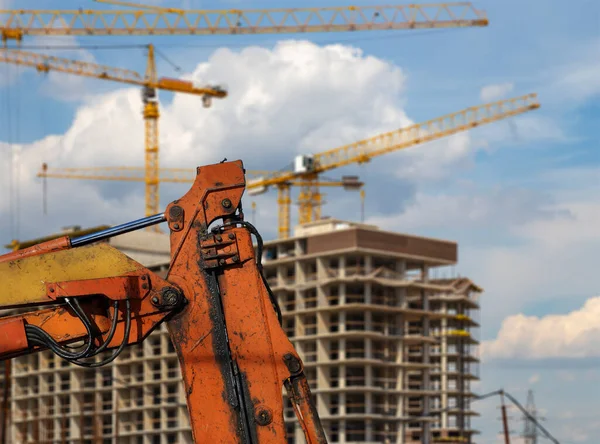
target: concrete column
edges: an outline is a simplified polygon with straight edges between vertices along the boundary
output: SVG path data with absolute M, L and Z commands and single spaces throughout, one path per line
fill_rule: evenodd
M 317 270 L 316 268 L 317 276 L 317 281 L 321 281 L 325 279 L 329 276 L 327 272 L 329 259 L 327 258 L 320 257 L 316 259 Z
M 343 282 L 341 282 L 339 288 L 339 305 L 344 305 L 346 302 L 346 284 Z M 340 321 L 341 323 L 341 318 Z
M 276 267 L 277 282 L 279 286 L 281 286 L 285 285 L 286 272 L 285 271 L 287 266 L 280 265 Z
M 339 259 L 339 272 L 341 278 L 346 277 L 346 257 L 344 256 L 340 256 Z
M 373 259 L 371 255 L 365 255 L 364 259 L 365 263 L 365 274 L 368 274 L 372 272 L 373 270 Z
M 295 280 L 296 284 L 302 284 L 306 282 L 304 264 L 299 261 L 295 261 L 297 262 L 294 262 L 295 271 L 294 269 Z
M 448 344 L 447 340 L 448 322 L 447 317 L 443 317 L 441 321 L 441 342 L 440 349 L 441 357 L 440 361 L 441 381 L 441 408 L 444 409 L 448 407 L 448 397 L 447 393 L 448 387 Z M 442 429 L 446 429 L 448 426 L 448 412 L 444 411 L 441 416 L 441 425 Z M 443 314 L 448 314 L 447 304 L 446 302 L 442 302 L 442 310 Z
M 304 443 L 306 441 L 302 430 L 298 423 L 295 423 L 294 432 L 294 440 L 296 444 Z
M 372 285 L 370 282 L 366 282 L 364 285 L 364 292 L 365 303 L 368 304 L 372 304 L 372 299 L 373 301 L 372 294 Z
M 431 440 L 431 429 L 429 421 L 423 421 L 422 426 L 422 435 L 421 440 L 422 444 L 430 444 Z M 427 391 L 430 389 L 430 372 L 429 368 L 424 368 L 422 373 L 423 379 L 422 390 Z M 430 350 L 429 345 L 426 341 L 423 345 L 422 363 L 427 366 L 430 362 Z M 428 395 L 424 393 L 423 396 L 423 417 L 429 417 L 430 413 L 430 400 Z M 422 289 L 421 294 L 422 309 L 425 311 L 430 311 L 428 292 Z M 430 320 L 428 316 L 424 316 L 422 319 L 423 331 L 423 336 L 428 337 L 430 336 Z M 422 270 L 422 277 L 423 281 L 427 282 L 429 273 L 428 266 L 423 263 Z
M 345 444 L 347 443 L 346 438 L 346 420 L 342 419 L 339 422 L 339 444 Z M 343 395 L 344 402 L 343 405 L 341 401 L 342 399 L 342 395 L 340 395 L 340 404 L 345 406 L 345 400 L 345 395 Z M 339 416 L 343 417 L 342 415 Z
M 403 395 L 398 395 L 396 406 L 397 406 L 396 415 L 397 417 L 401 418 L 405 416 L 405 411 L 406 397 Z M 396 344 L 396 363 L 404 363 L 404 351 L 405 347 L 404 342 L 401 338 Z M 405 372 L 403 367 L 398 367 L 397 369 L 396 390 L 403 390 L 405 387 L 404 382 Z M 404 444 L 405 440 L 405 422 L 401 421 L 398 426 L 398 431 L 396 440 L 396 444 Z M 397 324 L 399 325 L 401 337 L 403 337 L 405 332 L 405 324 L 402 315 L 397 315 Z
M 365 440 L 369 443 L 374 442 L 374 438 L 373 421 L 369 419 L 368 419 L 366 420 L 365 421 L 365 428 L 366 426 L 365 435 Z M 368 410 L 366 411 L 370 411 L 370 407 L 371 393 L 370 393 L 366 395 L 367 406 Z

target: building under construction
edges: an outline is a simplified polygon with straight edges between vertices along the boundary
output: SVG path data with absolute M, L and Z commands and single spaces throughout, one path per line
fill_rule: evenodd
M 307 375 L 330 443 L 373 443 L 470 442 L 474 431 L 471 425 L 471 381 L 478 378 L 476 328 L 480 289 L 467 279 L 440 274 L 458 261 L 456 243 L 383 231 L 371 226 L 326 219 L 299 227 L 292 238 L 265 243 L 263 255 L 264 272 L 282 308 L 284 327 L 304 361 Z M 129 347 L 112 363 L 100 369 L 85 369 L 71 365 L 47 351 L 12 360 L 8 443 L 122 443 L 159 444 L 192 442 L 177 355 L 163 326 L 138 346 Z M 136 232 L 110 239 L 110 243 L 153 270 L 164 273 L 169 263 L 169 237 L 162 233 Z M 289 442 L 305 442 L 290 406 L 286 411 Z

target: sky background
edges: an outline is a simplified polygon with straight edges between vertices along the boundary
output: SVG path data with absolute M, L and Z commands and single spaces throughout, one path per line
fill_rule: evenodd
M 600 379 L 600 285 L 597 280 L 600 245 L 600 1 L 506 0 L 502 2 L 473 2 L 486 11 L 491 24 L 485 28 L 290 35 L 148 38 L 25 38 L 23 47 L 59 56 L 145 71 L 144 48 L 133 46 L 154 43 L 159 51 L 158 74 L 228 86 L 229 97 L 204 110 L 198 98 L 161 93 L 160 150 L 161 167 L 189 167 L 241 157 L 248 169 L 278 170 L 289 165 L 295 155 L 320 151 L 490 101 L 538 92 L 541 109 L 445 139 L 332 172 L 328 178 L 357 173 L 366 183 L 366 220 L 385 229 L 453 240 L 459 243 L 459 264 L 445 273 L 466 275 L 486 290 L 481 299 L 481 381 L 473 387 L 479 394 L 503 388 L 524 403 L 529 389 L 535 390 L 536 404 L 546 418 L 545 425 L 562 443 L 600 443 L 597 389 Z M 50 234 L 67 225 L 91 226 L 121 223 L 144 216 L 144 184 L 50 180 L 47 184 L 47 214 L 43 213 L 42 182 L 34 176 L 43 161 L 53 166 L 143 166 L 143 127 L 140 90 L 112 83 L 54 73 L 42 76 L 30 68 L 1 65 L 0 76 L 0 229 L 2 243 Z M 482 431 L 476 443 L 500 443 L 499 400 L 494 398 L 474 404 L 482 414 L 473 424 Z M 357 222 L 360 218 L 359 194 L 328 189 L 324 214 Z M 257 202 L 256 226 L 268 240 L 276 237 L 276 192 L 244 200 Z M 211 9 L 281 7 L 276 1 L 172 1 L 153 2 L 171 6 Z M 87 1 L 22 0 L 18 8 L 106 7 Z M 161 187 L 162 207 L 185 192 L 186 187 L 173 185 Z M 511 428 L 518 436 L 524 426 L 516 410 L 511 413 Z M 332 6 L 346 3 L 332 0 L 326 4 L 304 0 L 301 6 Z M 117 49 L 98 49 L 95 45 L 117 45 Z M 17 2 L 0 0 L 1 8 Z M 380 3 L 363 0 L 360 5 Z

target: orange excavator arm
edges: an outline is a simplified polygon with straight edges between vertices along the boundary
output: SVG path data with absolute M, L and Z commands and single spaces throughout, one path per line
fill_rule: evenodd
M 162 322 L 166 322 L 179 358 L 195 442 L 258 443 L 286 443 L 282 387 L 286 389 L 309 444 L 327 443 L 304 373 L 302 361 L 281 327 L 281 313 L 262 273 L 261 259 L 262 239 L 254 227 L 243 219 L 241 199 L 246 185 L 242 161 L 198 167 L 194 185 L 184 196 L 170 204 L 164 213 L 77 238 L 64 237 L 0 256 L 0 280 L 5 294 L 0 298 L 0 307 L 36 307 L 31 312 L 0 318 L 0 360 L 46 349 L 77 365 L 96 368 L 115 359 L 124 347 L 141 341 Z M 165 221 L 170 228 L 171 260 L 168 275 L 163 279 L 103 241 L 109 237 Z M 252 242 L 252 234 L 257 238 L 257 253 Z

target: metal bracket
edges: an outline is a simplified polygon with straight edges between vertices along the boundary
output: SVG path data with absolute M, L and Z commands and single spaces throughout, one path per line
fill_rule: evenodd
M 168 220 L 169 228 L 173 231 L 181 231 L 184 226 L 184 211 L 182 207 L 178 205 L 177 206 L 178 201 L 177 200 L 173 202 L 176 204 L 169 209 Z
M 147 296 L 150 291 L 150 280 L 147 274 L 142 275 L 120 276 L 104 278 L 46 283 L 46 295 L 50 298 L 54 300 L 59 297 L 70 297 L 96 295 L 101 294 L 107 296 L 110 300 L 142 299 Z
M 223 266 L 236 264 L 240 262 L 240 257 L 235 233 L 232 232 L 223 234 L 210 234 L 200 239 L 200 243 L 201 265 L 204 269 L 215 268 Z

